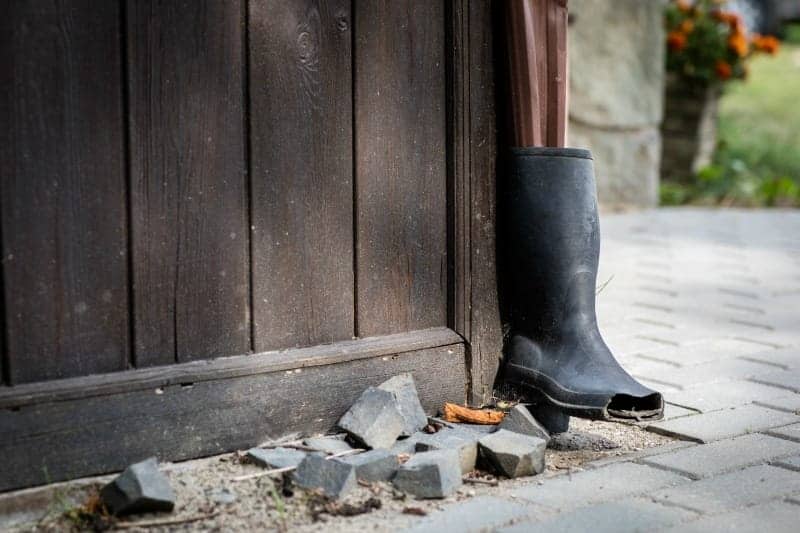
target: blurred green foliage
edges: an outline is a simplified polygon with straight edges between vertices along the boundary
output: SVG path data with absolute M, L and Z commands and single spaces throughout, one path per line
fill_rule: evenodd
M 661 202 L 668 205 L 695 204 L 754 206 L 800 206 L 800 45 L 784 42 L 777 57 L 759 57 L 752 60 L 749 80 L 727 84 L 720 104 L 719 141 L 713 164 L 701 170 L 690 185 L 664 183 L 661 188 Z M 800 41 L 800 26 L 786 32 Z

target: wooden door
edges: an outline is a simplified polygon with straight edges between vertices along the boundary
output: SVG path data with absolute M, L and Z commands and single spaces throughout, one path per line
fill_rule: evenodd
M 485 3 L 409 1 L 295 0 L 119 1 L 76 0 L 59 4 L 36 1 L 9 4 L 0 26 L 0 70 L 9 89 L 0 98 L 0 229 L 2 253 L 4 338 L 0 368 L 0 452 L 11 458 L 0 480 L 0 490 L 54 480 L 117 469 L 150 453 L 176 460 L 241 448 L 290 431 L 326 431 L 365 387 L 404 371 L 414 372 L 425 407 L 434 412 L 443 401 L 463 401 L 470 385 L 485 394 L 499 346 L 493 283 L 493 235 L 483 224 L 493 218 L 493 112 L 489 10 Z M 474 289 L 481 283 L 491 291 L 472 308 Z M 490 261 L 489 267 L 471 265 L 480 252 Z M 469 21 L 480 30 L 474 46 L 469 39 Z M 470 345 L 493 349 L 472 357 Z M 471 80 L 472 64 L 485 68 Z

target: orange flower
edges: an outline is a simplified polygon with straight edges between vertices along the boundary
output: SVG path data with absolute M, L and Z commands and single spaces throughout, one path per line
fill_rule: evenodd
M 667 43 L 670 49 L 676 52 L 678 52 L 684 49 L 686 45 L 686 35 L 679 31 L 673 31 L 668 34 Z
M 730 78 L 732 74 L 732 69 L 731 65 L 726 62 L 722 60 L 718 60 L 715 66 L 715 72 L 718 77 L 722 80 L 726 80 Z
M 736 13 L 720 10 L 711 12 L 713 18 L 728 25 L 732 31 L 744 32 L 745 27 L 742 19 L 740 15 Z
M 694 27 L 694 22 L 690 19 L 686 19 L 679 25 L 679 30 L 685 34 L 689 34 L 693 31 Z
M 746 56 L 749 48 L 747 40 L 744 34 L 737 31 L 730 34 L 728 41 L 728 47 L 738 55 L 736 56 L 742 57 Z
M 677 6 L 680 11 L 686 13 L 691 12 L 692 8 L 691 4 L 686 0 L 677 0 L 676 3 Z
M 762 36 L 757 34 L 753 36 L 752 43 L 756 50 L 768 53 L 771 55 L 775 55 L 778 51 L 780 45 L 778 39 L 773 36 Z

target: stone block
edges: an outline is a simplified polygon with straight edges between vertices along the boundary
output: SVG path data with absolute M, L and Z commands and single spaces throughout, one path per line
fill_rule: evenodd
M 552 509 L 563 510 L 611 500 L 620 500 L 624 497 L 651 492 L 662 488 L 690 482 L 689 479 L 678 474 L 635 463 L 615 463 L 608 466 L 543 480 L 542 484 L 530 483 L 518 488 L 510 490 L 510 495 L 520 501 L 526 501 Z
M 331 436 L 324 436 L 320 437 L 313 437 L 304 439 L 303 444 L 308 447 L 326 454 L 334 454 L 348 451 L 352 449 L 352 448 L 344 439 Z
M 115 515 L 124 515 L 136 513 L 163 512 L 168 512 L 173 510 L 175 502 L 175 495 L 167 477 L 159 471 L 157 460 L 154 456 L 143 461 L 129 466 L 116 478 L 101 489 L 100 495 L 102 500 L 109 512 Z
M 570 0 L 569 9 L 574 21 L 569 30 L 570 92 L 570 116 L 590 125 L 628 129 L 660 124 L 662 118 L 664 83 L 664 47 L 663 12 L 661 3 L 636 0 L 599 1 L 595 0 Z
M 475 469 L 477 459 L 479 435 L 472 432 L 455 428 L 444 428 L 437 432 L 432 434 L 421 433 L 417 436 L 416 451 L 425 451 L 451 449 L 457 451 L 462 473 L 465 474 Z
M 708 478 L 684 485 L 658 491 L 651 495 L 653 499 L 706 513 L 720 513 L 759 503 L 783 496 L 787 496 L 800 491 L 800 475 L 790 470 L 768 465 L 759 465 L 714 477 Z
M 399 410 L 403 417 L 405 422 L 401 436 L 409 436 L 418 431 L 422 430 L 428 424 L 428 418 L 421 404 L 412 374 L 407 373 L 396 376 L 382 383 L 378 388 L 394 393 L 397 399 Z
M 396 472 L 399 466 L 398 455 L 387 450 L 372 450 L 359 454 L 333 459 L 339 461 L 355 466 L 357 479 L 369 482 L 386 481 L 390 480 Z
M 792 424 L 787 426 L 773 428 L 765 432 L 768 434 L 776 437 L 794 441 L 796 442 L 800 442 L 800 423 L 796 424 Z
M 750 434 L 731 439 L 722 440 L 700 446 L 694 446 L 642 459 L 643 463 L 675 471 L 694 479 L 698 479 L 757 464 L 800 453 L 800 444 L 761 434 Z
M 547 430 L 534 418 L 525 405 L 518 404 L 508 412 L 499 426 L 500 429 L 540 438 L 549 441 L 550 436 Z
M 269 449 L 257 448 L 252 448 L 247 451 L 247 458 L 255 464 L 263 467 L 274 468 L 297 467 L 307 454 L 303 451 L 289 448 L 278 447 Z
M 491 471 L 509 478 L 513 478 L 533 475 L 541 473 L 545 467 L 545 450 L 548 442 L 541 438 L 512 432 L 501 428 L 496 432 L 479 439 L 479 447 L 481 459 Z
M 448 532 L 473 532 L 492 531 L 503 525 L 531 514 L 531 506 L 522 505 L 502 497 L 490 496 L 476 496 L 478 497 L 449 506 L 443 510 L 430 515 L 408 529 L 407 533 L 420 533 L 429 532 L 433 533 Z
M 329 460 L 319 455 L 309 454 L 299 465 L 294 472 L 293 477 L 295 484 L 301 488 L 319 491 L 327 497 L 336 499 L 345 496 L 357 486 L 355 466 L 335 460 Z
M 407 422 L 399 410 L 397 396 L 393 392 L 371 387 L 367 388 L 340 420 L 338 426 L 345 431 L 358 442 L 369 448 L 380 448 L 387 449 L 393 446 L 403 431 Z
M 697 516 L 693 511 L 662 505 L 643 498 L 632 498 L 618 502 L 609 502 L 586 507 L 550 518 L 543 518 L 537 522 L 520 521 L 509 527 L 497 529 L 503 533 L 554 532 L 570 532 L 615 533 L 622 531 L 636 532 L 655 531 L 689 520 Z
M 793 532 L 797 530 L 798 512 L 798 505 L 784 501 L 775 501 L 741 509 L 717 515 L 701 517 L 697 520 L 675 526 L 663 531 L 662 533 L 729 533 L 734 531 L 738 533 L 764 533 Z
M 648 430 L 661 434 L 705 443 L 759 431 L 800 421 L 800 416 L 755 405 L 748 405 L 737 408 L 711 412 L 654 423 L 647 426 Z
M 462 478 L 460 462 L 458 452 L 452 449 L 443 449 L 434 451 L 422 452 L 415 455 L 399 468 L 393 480 L 394 486 L 400 490 L 421 498 L 442 498 L 453 494 L 462 484 Z

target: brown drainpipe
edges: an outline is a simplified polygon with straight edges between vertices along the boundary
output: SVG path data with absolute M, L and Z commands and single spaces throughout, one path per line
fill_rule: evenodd
M 540 146 L 563 147 L 566 141 L 568 74 L 567 59 L 567 0 L 506 0 L 506 24 L 510 82 L 511 139 L 514 145 L 519 147 Z

